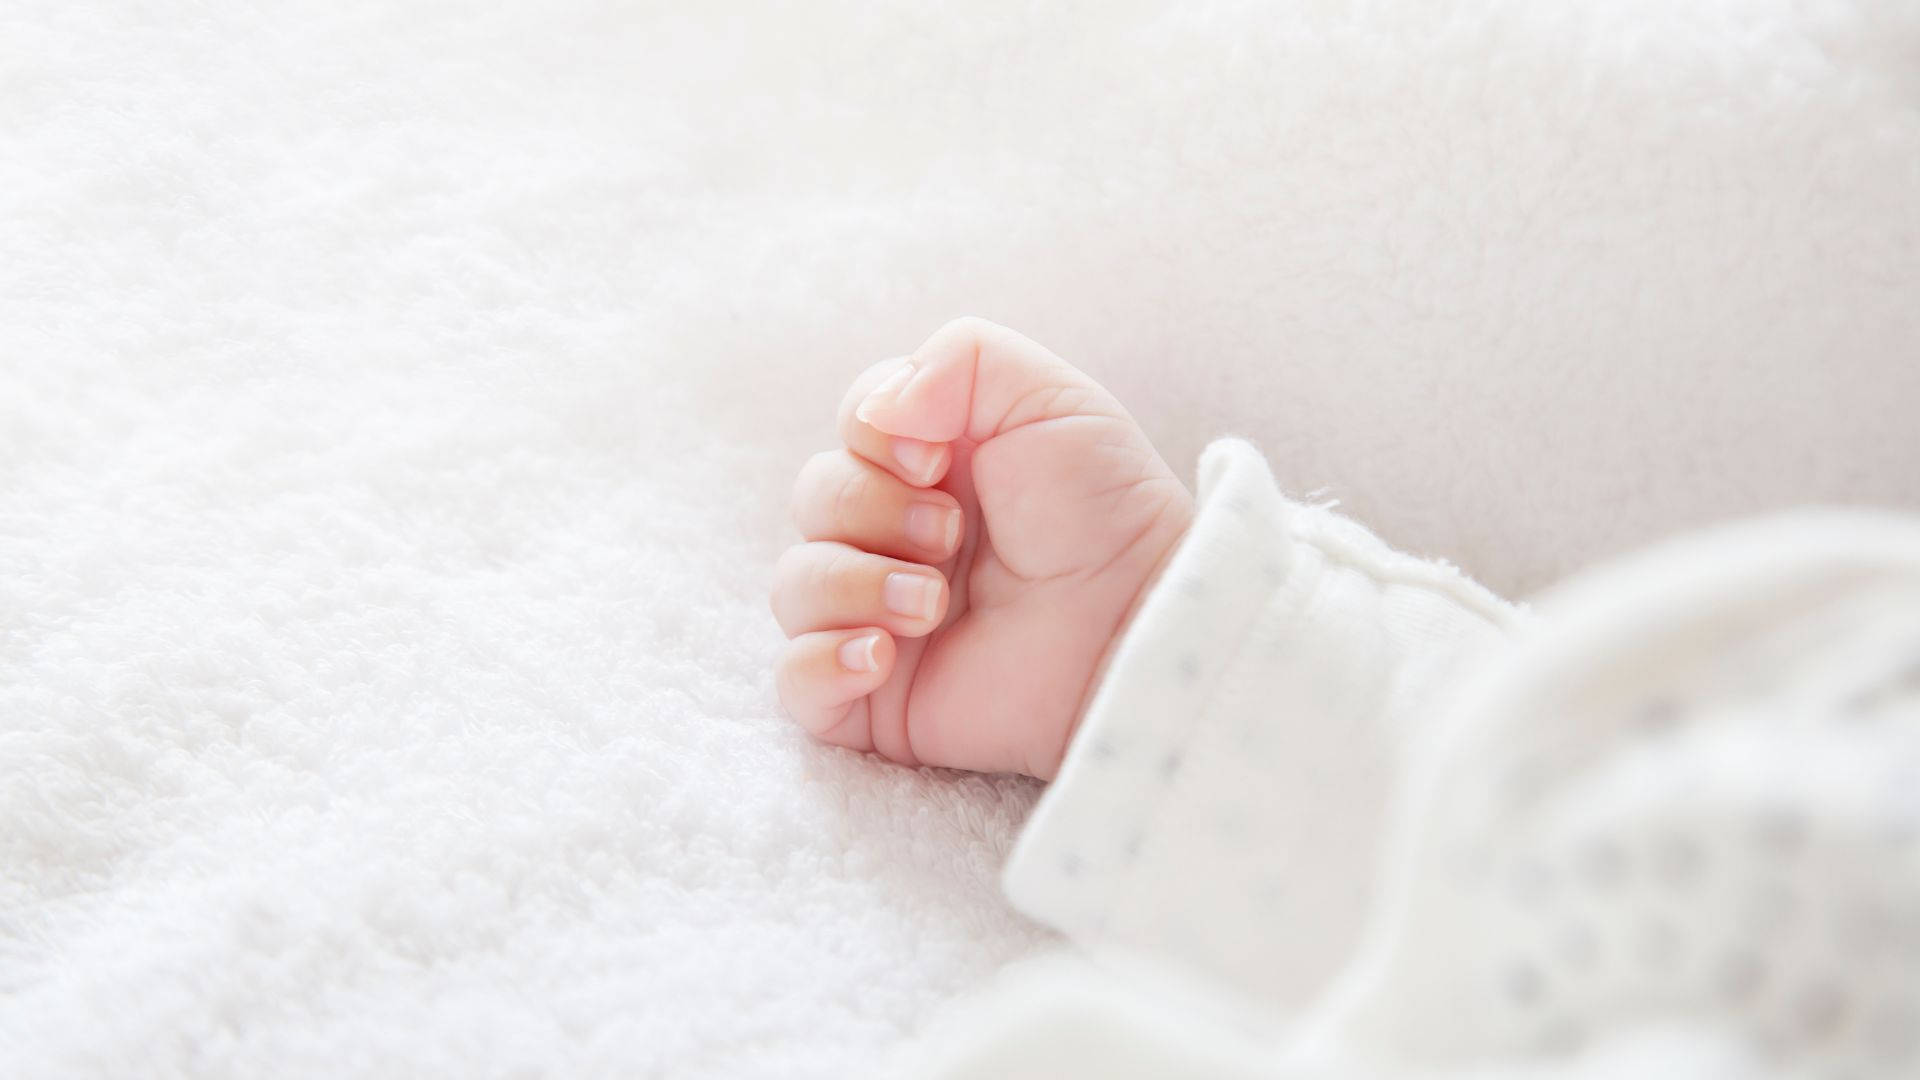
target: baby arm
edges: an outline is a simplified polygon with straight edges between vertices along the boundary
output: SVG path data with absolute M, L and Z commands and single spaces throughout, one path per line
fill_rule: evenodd
M 1353 947 L 1373 893 L 1389 804 L 1434 708 L 1457 678 L 1499 647 L 1519 612 L 1447 567 L 1395 552 L 1348 519 L 1282 498 L 1258 453 L 1231 439 L 1211 445 L 1201 460 L 1199 516 L 1123 636 L 1053 785 L 1036 811 L 1009 864 L 1004 884 L 1016 906 L 1092 948 L 1118 948 L 1196 967 L 1275 1006 L 1294 1007 L 1324 983 Z
M 908 763 L 1058 775 L 1008 867 L 1007 890 L 1018 907 L 1090 945 L 1130 947 L 1194 963 L 1275 1000 L 1298 1000 L 1346 953 L 1368 897 L 1386 805 L 1423 714 L 1455 674 L 1500 640 L 1515 611 L 1448 568 L 1398 554 L 1333 512 L 1284 500 L 1258 454 L 1241 442 L 1216 443 L 1201 462 L 1201 512 L 1127 412 L 1097 383 L 1033 342 L 994 324 L 965 319 L 943 328 L 910 356 L 876 365 L 853 383 L 838 414 L 843 448 L 814 457 L 796 484 L 795 518 L 804 538 L 777 568 L 772 607 L 792 641 L 776 675 L 784 704 L 817 737 Z

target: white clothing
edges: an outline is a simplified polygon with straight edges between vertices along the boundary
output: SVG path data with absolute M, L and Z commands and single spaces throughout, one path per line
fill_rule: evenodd
M 1740 525 L 1659 547 L 1569 582 L 1526 613 L 1446 567 L 1395 552 L 1332 510 L 1285 500 L 1254 449 L 1223 440 L 1202 457 L 1198 518 L 1123 637 L 1056 780 L 1032 816 L 1006 869 L 1005 888 L 1015 906 L 1067 935 L 1082 959 L 1037 966 L 973 1007 L 942 1043 L 943 1075 L 1359 1075 L 1903 1076 L 1920 1074 L 1920 521 L 1834 510 Z

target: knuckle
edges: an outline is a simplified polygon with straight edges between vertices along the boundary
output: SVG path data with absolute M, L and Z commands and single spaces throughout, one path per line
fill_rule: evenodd
M 813 587 L 823 595 L 836 595 L 847 590 L 857 570 L 859 554 L 852 549 L 837 545 L 830 555 L 815 562 L 812 580 Z
M 836 430 L 844 440 L 855 423 L 855 411 L 860 399 L 856 391 L 859 384 L 857 382 L 843 397 L 836 410 Z
M 982 317 L 974 315 L 963 315 L 950 320 L 942 326 L 938 332 L 939 337 L 950 335 L 973 339 L 982 338 L 998 330 L 998 325 Z
M 769 609 L 784 629 L 795 582 L 800 573 L 803 546 L 793 546 L 784 551 L 776 561 L 774 569 L 773 582 L 769 592 Z
M 802 476 L 816 481 L 823 476 L 830 475 L 844 458 L 844 452 L 836 449 L 826 449 L 811 454 L 803 464 L 801 472 Z
M 783 707 L 790 712 L 794 706 L 798 661 L 798 645 L 790 643 L 781 653 L 775 664 L 774 675 L 776 694 Z
M 841 526 L 858 521 L 868 500 L 871 488 L 870 480 L 863 470 L 854 469 L 849 471 L 839 479 L 832 500 L 833 521 Z
M 807 544 L 795 544 L 783 551 L 776 561 L 775 568 L 775 585 L 776 591 L 792 582 L 806 561 Z
M 793 523 L 804 531 L 820 498 L 820 493 L 832 469 L 836 453 L 832 451 L 821 451 L 810 456 L 803 464 L 796 476 L 791 497 L 790 510 Z
M 776 562 L 770 605 L 777 620 L 790 637 L 822 617 L 836 617 L 861 606 L 864 578 L 868 577 L 863 561 L 872 557 L 860 550 L 838 542 L 815 541 L 795 545 L 782 554 Z

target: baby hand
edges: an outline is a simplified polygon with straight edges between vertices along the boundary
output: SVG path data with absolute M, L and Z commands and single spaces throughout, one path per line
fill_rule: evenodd
M 774 615 L 790 639 L 775 676 L 788 713 L 818 738 L 906 763 L 1053 777 L 1105 654 L 1144 588 L 1192 521 L 1193 501 L 1129 415 L 1101 386 L 1030 340 L 983 320 L 963 319 L 943 327 L 910 357 L 878 363 L 855 380 L 838 411 L 843 448 L 815 455 L 797 477 L 793 516 L 804 539 L 779 560 L 771 599 Z

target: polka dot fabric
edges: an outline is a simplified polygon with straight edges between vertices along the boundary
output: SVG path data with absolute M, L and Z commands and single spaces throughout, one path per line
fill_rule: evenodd
M 1404 716 L 1478 654 L 1497 647 L 1519 614 L 1450 568 L 1396 553 L 1350 520 L 1279 496 L 1263 458 L 1245 443 L 1227 439 L 1211 446 L 1201 461 L 1199 517 L 1122 641 L 1055 782 L 1037 807 L 1009 863 L 1004 885 L 1016 906 L 1094 948 L 1174 956 L 1280 1013 L 1302 1005 L 1356 947 L 1376 868 L 1367 853 L 1377 848 L 1391 792 L 1401 781 Z
M 1757 1071 L 1784 1076 L 1920 1076 L 1920 640 L 1920 533 L 1879 520 L 1831 517 L 1752 526 L 1667 548 L 1579 583 L 1544 606 L 1538 639 L 1522 643 L 1457 711 L 1426 767 L 1426 794 L 1410 799 L 1397 896 L 1361 965 L 1372 988 L 1344 1021 L 1347 1041 L 1395 1061 L 1563 1060 L 1652 1027 L 1680 1024 L 1739 1050 Z
M 1528 614 L 1501 603 L 1446 567 L 1396 553 L 1336 513 L 1283 499 L 1255 451 L 1226 441 L 1202 459 L 1200 519 L 1126 634 L 1056 783 L 1042 800 L 1009 865 L 1005 884 L 1016 905 L 1065 932 L 1105 971 L 1163 970 L 1253 1006 L 1268 1034 L 1246 1048 L 1261 1075 L 1595 1075 L 1903 1077 L 1920 1073 L 1920 523 L 1885 516 L 1818 513 L 1738 526 L 1665 546 L 1569 582 Z M 1242 1037 L 1223 1027 L 1206 1036 L 1215 1047 Z

